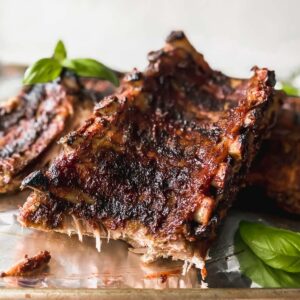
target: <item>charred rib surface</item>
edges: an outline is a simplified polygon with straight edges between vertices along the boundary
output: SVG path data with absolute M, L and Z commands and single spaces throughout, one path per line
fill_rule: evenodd
M 174 32 L 168 37 L 166 46 L 161 50 L 149 54 L 149 67 L 142 73 L 135 71 L 125 77 L 120 88 L 115 95 L 104 99 L 96 108 L 92 117 L 78 130 L 69 134 L 63 139 L 64 151 L 48 168 L 32 174 L 24 180 L 23 186 L 32 188 L 37 191 L 32 193 L 20 213 L 20 221 L 23 225 L 44 230 L 55 230 L 63 232 L 73 232 L 76 228 L 85 234 L 93 234 L 95 228 L 102 228 L 102 237 L 109 232 L 111 237 L 124 239 L 135 247 L 146 248 L 144 259 L 150 261 L 159 257 L 171 257 L 184 260 L 202 269 L 207 246 L 215 236 L 215 229 L 225 215 L 243 181 L 262 139 L 276 115 L 280 103 L 273 94 L 274 74 L 266 69 L 255 68 L 253 77 L 248 80 L 236 81 L 210 68 L 201 55 L 195 51 L 182 32 Z

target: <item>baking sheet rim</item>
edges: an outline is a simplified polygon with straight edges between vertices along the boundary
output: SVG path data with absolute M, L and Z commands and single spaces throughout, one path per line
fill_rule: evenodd
M 285 299 L 299 299 L 300 289 L 284 289 L 280 288 L 276 289 L 248 288 L 225 288 L 203 289 L 170 289 L 166 290 L 148 289 L 133 289 L 127 288 L 119 289 L 115 288 L 97 289 L 39 289 L 24 288 L 24 289 L 7 288 L 0 290 L 0 299 L 43 299 L 57 299 L 63 296 L 64 300 L 71 299 L 104 299 L 111 300 L 120 299 L 120 297 L 125 297 L 124 299 L 132 300 L 139 299 L 177 299 L 207 299 L 211 298 L 216 299 L 232 298 L 247 299 L 272 299 L 276 298 Z

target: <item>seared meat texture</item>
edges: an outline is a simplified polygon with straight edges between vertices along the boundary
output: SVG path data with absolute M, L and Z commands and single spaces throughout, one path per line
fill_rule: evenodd
M 58 80 L 54 82 L 26 87 L 15 97 L 0 105 L 0 194 L 10 192 L 17 191 L 23 178 L 33 170 L 33 167 L 42 167 L 49 161 L 50 157 L 54 157 L 59 148 L 54 143 L 57 139 L 67 132 L 78 128 L 81 121 L 87 118 L 91 113 L 94 105 L 93 101 L 96 98 L 101 99 L 101 92 L 110 92 L 112 86 L 107 82 L 98 80 L 86 79 L 82 79 L 81 82 L 74 77 L 70 76 L 65 76 L 62 80 Z M 35 164 L 38 157 L 39 159 L 39 165 Z
M 261 140 L 276 117 L 280 102 L 273 94 L 274 73 L 267 70 L 255 68 L 253 77 L 245 81 L 232 80 L 219 72 L 212 70 L 202 57 L 191 45 L 182 32 L 172 32 L 163 49 L 149 54 L 149 67 L 142 73 L 135 71 L 126 75 L 118 91 L 112 96 L 106 98 L 95 108 L 93 116 L 78 130 L 67 135 L 63 140 L 64 150 L 47 169 L 34 172 L 23 181 L 23 186 L 35 189 L 20 212 L 19 220 L 24 226 L 70 233 L 78 232 L 80 239 L 82 234 L 95 235 L 98 249 L 101 245 L 99 237 L 104 236 L 126 240 L 134 247 L 145 248 L 143 259 L 148 262 L 160 257 L 168 257 L 185 260 L 188 264 L 203 268 L 203 260 L 208 246 L 215 236 L 216 227 L 224 217 L 236 194 L 259 147 Z
M 25 258 L 14 265 L 5 272 L 0 273 L 0 277 L 15 276 L 30 276 L 35 275 L 39 272 L 43 271 L 48 265 L 50 261 L 51 257 L 50 253 L 47 251 L 41 251 L 40 253 L 32 257 L 28 257 L 28 255 L 25 255 Z
M 270 197 L 276 199 L 279 206 L 290 213 L 296 214 L 300 214 L 300 98 L 290 98 L 285 99 L 283 107 L 279 115 L 278 121 L 274 129 L 272 130 L 270 138 L 263 142 L 262 147 L 247 178 L 247 185 L 253 185 L 262 187 Z

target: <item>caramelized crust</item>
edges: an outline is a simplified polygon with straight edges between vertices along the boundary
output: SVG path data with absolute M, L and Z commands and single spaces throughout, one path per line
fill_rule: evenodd
M 247 185 L 259 185 L 265 190 L 270 197 L 276 199 L 279 206 L 291 213 L 296 214 L 300 214 L 300 98 L 291 98 L 286 99 L 279 115 L 278 121 L 275 128 L 271 131 L 271 136 L 264 142 L 247 179 Z
M 108 92 L 112 89 L 110 84 L 106 82 L 98 80 L 84 79 L 80 82 L 75 78 L 71 76 L 65 76 L 64 79 L 55 82 L 35 85 L 30 87 L 24 87 L 19 95 L 0 105 L 0 194 L 18 190 L 22 179 L 32 171 L 33 167 L 32 163 L 38 158 L 42 162 L 37 166 L 41 167 L 45 165 L 52 154 L 55 156 L 57 149 L 53 144 L 62 134 L 79 127 L 79 124 L 91 114 L 95 98 L 102 99 L 103 93 Z M 48 149 L 47 159 L 42 159 L 41 154 L 44 154 Z
M 114 96 L 106 98 L 96 106 L 93 116 L 78 130 L 69 134 L 62 140 L 64 150 L 47 169 L 34 172 L 23 181 L 23 187 L 30 187 L 35 190 L 21 211 L 19 220 L 24 225 L 46 230 L 67 231 L 66 221 L 73 215 L 83 228 L 104 226 L 106 232 L 118 232 L 115 238 L 123 238 L 136 247 L 148 247 L 146 257 L 170 256 L 195 263 L 195 258 L 203 257 L 210 241 L 214 238 L 216 227 L 225 214 L 239 188 L 264 135 L 276 118 L 279 102 L 273 94 L 274 74 L 266 69 L 253 68 L 254 74 L 250 80 L 233 80 L 219 72 L 212 70 L 200 54 L 195 51 L 182 32 L 174 32 L 168 37 L 166 46 L 162 50 L 149 53 L 149 67 L 142 73 L 135 71 L 126 75 L 121 86 Z M 86 234 L 93 233 L 93 229 L 85 229 Z M 73 227 L 78 227 L 78 222 L 73 223 Z
M 43 270 L 48 264 L 51 258 L 50 252 L 46 251 L 41 251 L 40 253 L 32 257 L 28 257 L 28 255 L 25 255 L 25 258 L 13 266 L 8 270 L 5 272 L 1 273 L 0 277 L 15 276 L 30 276 L 37 273 L 38 272 Z

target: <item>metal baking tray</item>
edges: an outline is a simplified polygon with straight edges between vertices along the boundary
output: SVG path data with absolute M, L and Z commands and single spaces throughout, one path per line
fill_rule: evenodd
M 273 206 L 268 199 L 253 199 L 251 195 L 242 195 L 239 202 L 230 212 L 219 232 L 219 237 L 210 251 L 207 263 L 208 276 L 206 282 L 209 288 L 203 288 L 200 272 L 193 268 L 183 277 L 182 272 L 182 263 L 169 260 L 161 260 L 148 266 L 142 263 L 138 254 L 132 253 L 125 242 L 102 240 L 101 254 L 96 251 L 94 238 L 84 237 L 82 244 L 76 236 L 69 237 L 58 233 L 45 233 L 20 227 L 17 221 L 18 207 L 25 201 L 28 191 L 10 196 L 0 197 L 0 271 L 4 271 L 27 254 L 34 255 L 42 250 L 48 250 L 52 257 L 48 269 L 38 276 L 23 278 L 17 278 L 9 277 L 0 279 L 0 299 L 97 299 L 118 299 L 122 297 L 126 299 L 178 299 L 223 298 L 259 299 L 264 298 L 300 298 L 300 290 L 294 289 L 260 289 L 247 278 L 240 273 L 237 255 L 234 251 L 233 240 L 236 231 L 241 220 L 261 221 L 276 226 L 300 231 L 300 222 L 295 218 L 290 217 L 275 209 L 264 209 Z M 8 72 L 10 79 L 0 79 L 0 101 L 6 97 L 7 87 L 12 91 L 20 87 L 20 80 L 17 72 Z M 238 205 L 244 202 L 252 205 Z M 251 209 L 258 206 L 259 210 Z

